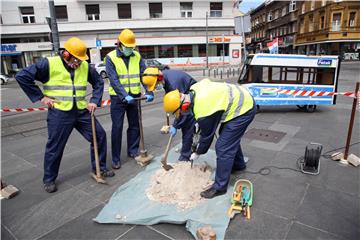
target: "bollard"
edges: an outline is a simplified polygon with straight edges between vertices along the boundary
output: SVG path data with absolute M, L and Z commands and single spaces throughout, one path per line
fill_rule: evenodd
M 223 71 L 221 71 L 220 74 L 220 78 L 223 79 Z
M 214 79 L 216 75 L 216 69 L 214 69 L 213 74 Z
M 229 69 L 227 69 L 227 78 L 229 78 Z
M 205 67 L 203 70 L 203 76 L 205 76 Z
M 238 72 L 237 75 L 240 75 L 240 68 L 238 68 Z
M 232 69 L 233 74 L 233 78 L 235 75 L 235 69 Z
M 216 75 L 219 75 L 219 69 L 217 67 L 216 71 Z
M 208 77 L 210 77 L 210 69 L 208 69 Z

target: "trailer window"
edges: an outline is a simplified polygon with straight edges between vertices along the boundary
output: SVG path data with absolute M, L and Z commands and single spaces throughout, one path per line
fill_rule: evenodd
M 294 84 L 308 84 L 329 85 L 333 85 L 335 77 L 335 68 L 323 68 L 301 67 L 281 67 L 250 65 L 247 64 L 243 69 L 240 75 L 239 82 L 240 84 L 249 83 L 261 83 Z

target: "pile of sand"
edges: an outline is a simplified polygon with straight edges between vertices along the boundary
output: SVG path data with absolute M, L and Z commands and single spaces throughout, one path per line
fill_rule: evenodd
M 212 183 L 210 179 L 211 172 L 208 168 L 204 173 L 204 168 L 195 164 L 192 169 L 189 162 L 180 162 L 172 165 L 173 169 L 166 171 L 162 168 L 156 171 L 154 175 L 151 178 L 150 186 L 146 191 L 147 196 L 150 200 L 170 204 L 176 204 L 179 209 L 186 209 L 193 208 L 203 200 L 199 193 L 205 190 L 204 189 Z

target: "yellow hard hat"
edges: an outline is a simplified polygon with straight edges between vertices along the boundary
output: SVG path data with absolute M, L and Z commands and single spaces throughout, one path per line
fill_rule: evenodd
M 174 113 L 176 117 L 179 117 L 180 113 L 180 93 L 178 89 L 177 89 L 167 93 L 164 97 L 164 111 L 167 113 Z
M 155 87 L 158 80 L 159 73 L 159 69 L 154 67 L 149 67 L 147 68 L 146 68 L 143 74 L 143 79 L 142 77 L 143 85 L 144 83 L 147 87 L 148 91 L 153 91 Z
M 125 29 L 119 34 L 118 38 L 121 43 L 126 47 L 130 47 L 134 48 L 136 45 L 135 38 L 135 34 L 129 29 Z
M 87 55 L 86 56 L 87 47 L 85 43 L 83 41 L 76 37 L 72 37 L 65 42 L 64 47 L 69 53 L 78 59 L 84 61 L 89 59 Z

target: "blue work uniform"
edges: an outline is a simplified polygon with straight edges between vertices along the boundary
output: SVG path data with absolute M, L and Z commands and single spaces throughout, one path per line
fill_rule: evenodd
M 180 115 L 180 117 L 174 120 L 173 125 L 176 129 L 182 129 L 182 146 L 181 153 L 179 159 L 181 161 L 188 161 L 190 157 L 191 153 L 191 148 L 193 141 L 193 137 L 195 122 L 194 116 L 189 112 L 185 112 Z M 182 71 L 169 69 L 167 70 L 162 70 L 163 76 L 164 85 L 163 86 L 166 93 L 178 89 L 180 93 L 184 93 L 185 94 L 189 93 L 190 88 L 193 84 L 197 83 L 190 75 Z
M 111 95 L 111 105 L 110 107 L 112 123 L 111 139 L 112 147 L 112 161 L 114 165 L 122 162 L 120 158 L 121 154 L 122 137 L 123 125 L 125 113 L 127 114 L 128 123 L 127 136 L 127 152 L 128 156 L 133 157 L 138 156 L 140 137 L 139 118 L 137 105 L 135 100 L 133 104 L 129 104 L 125 101 L 125 97 L 129 95 L 135 98 L 140 96 L 142 94 L 133 94 L 130 92 L 128 93 L 120 83 L 116 68 L 114 64 L 108 55 L 106 58 L 106 71 L 108 75 L 111 85 L 116 93 L 116 95 Z M 129 64 L 130 56 L 126 57 L 120 49 L 116 47 L 116 56 L 124 61 L 125 64 L 128 70 L 129 68 Z M 140 75 L 144 72 L 146 68 L 145 62 L 141 59 L 139 64 L 140 70 Z M 146 91 L 146 94 L 152 95 L 153 94 Z
M 217 159 L 215 181 L 212 187 L 216 190 L 226 190 L 230 179 L 231 171 L 236 170 L 243 169 L 246 165 L 244 161 L 244 158 L 240 143 L 241 139 L 247 128 L 254 118 L 256 113 L 256 105 L 254 104 L 253 108 L 244 114 L 224 123 L 221 123 L 219 130 L 219 135 L 215 147 Z M 198 154 L 205 154 L 211 146 L 216 130 L 221 121 L 224 111 L 218 111 L 209 116 L 198 119 L 198 122 L 200 130 L 200 137 L 198 146 L 196 152 Z M 193 98 L 193 94 L 190 92 L 191 98 Z
M 73 107 L 70 111 L 63 111 L 58 109 L 52 108 L 48 110 L 47 122 L 48 128 L 48 139 L 45 152 L 44 161 L 44 172 L 43 183 L 49 183 L 54 182 L 58 175 L 60 164 L 65 146 L 71 133 L 74 128 L 80 132 L 87 141 L 91 143 L 91 149 L 90 154 L 91 158 L 92 170 L 95 171 L 95 161 L 90 112 L 86 109 L 81 110 L 76 108 L 75 97 Z M 44 96 L 42 90 L 35 84 L 35 80 L 45 83 L 49 81 L 49 60 L 45 58 L 19 72 L 15 77 L 20 86 L 32 102 L 40 101 Z M 92 86 L 93 90 L 90 102 L 95 104 L 100 107 L 104 86 L 104 82 L 95 69 L 89 66 L 88 81 Z M 106 132 L 95 118 L 96 126 L 96 131 L 101 171 L 106 171 L 106 157 L 107 151 Z M 62 60 L 63 65 L 70 74 L 72 82 L 74 80 L 74 69 L 71 68 Z M 73 91 L 75 92 L 75 87 Z

